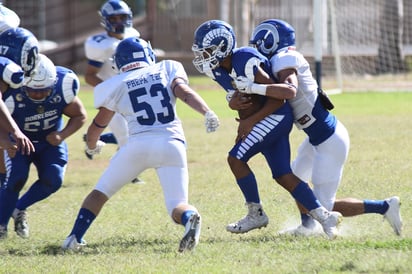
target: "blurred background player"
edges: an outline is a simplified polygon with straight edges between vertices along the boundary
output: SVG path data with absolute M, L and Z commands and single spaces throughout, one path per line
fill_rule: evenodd
M 84 77 L 86 82 L 90 85 L 94 87 L 98 84 L 116 74 L 117 74 L 112 58 L 116 48 L 120 41 L 129 37 L 140 37 L 140 33 L 132 26 L 133 20 L 133 15 L 131 9 L 124 1 L 114 0 L 109 0 L 103 4 L 99 12 L 101 20 L 101 24 L 106 31 L 95 35 L 88 38 L 85 43 L 85 54 L 88 61 Z M 109 125 L 111 132 L 104 133 L 100 136 L 100 140 L 106 143 L 116 144 L 120 147 L 126 143 L 128 138 L 128 133 L 127 122 L 120 114 L 115 114 Z M 143 184 L 144 182 L 138 178 L 134 178 L 131 182 Z M 90 159 L 94 158 L 86 152 L 86 156 Z
M 323 206 L 330 210 L 341 212 L 343 216 L 353 216 L 368 213 L 378 213 L 383 215 L 389 222 L 397 235 L 401 234 L 402 226 L 399 197 L 395 196 L 382 200 L 361 200 L 353 198 L 336 199 L 336 193 L 341 180 L 345 162 L 348 155 L 350 142 L 347 130 L 331 111 L 333 105 L 325 94 L 319 88 L 311 73 L 309 63 L 296 49 L 294 28 L 286 22 L 278 19 L 270 19 L 262 22 L 254 29 L 250 42 L 254 46 L 271 61 L 272 73 L 279 83 L 268 85 L 256 84 L 245 77 L 235 78 L 235 84 L 239 91 L 249 94 L 259 94 L 278 99 L 287 99 L 293 109 L 295 125 L 299 130 L 303 130 L 307 136 L 298 149 L 298 154 L 292 164 L 293 172 L 301 179 L 313 182 L 313 191 Z M 301 224 L 297 227 L 280 232 L 298 235 L 310 235 L 317 233 L 315 221 L 309 215 L 301 213 Z
M 249 159 L 260 153 L 264 156 L 266 161 L 269 166 L 274 180 L 291 194 L 291 196 L 305 207 L 311 216 L 320 222 L 326 235 L 333 240 L 337 235 L 337 227 L 341 219 L 341 213 L 329 211 L 320 204 L 306 182 L 302 181 L 293 174 L 290 165 L 290 153 L 289 134 L 293 124 L 292 110 L 286 101 L 258 95 L 244 97 L 235 90 L 232 83 L 236 77 L 241 76 L 264 83 L 272 83 L 273 81 L 269 75 L 270 71 L 269 61 L 254 48 L 250 47 L 236 48 L 236 40 L 233 29 L 229 24 L 220 20 L 211 20 L 203 23 L 195 30 L 192 50 L 195 56 L 193 63 L 200 73 L 205 73 L 224 88 L 229 97 L 229 107 L 238 110 L 239 118 L 238 136 L 234 147 L 229 151 L 228 162 L 232 172 L 243 195 L 248 209 L 247 215 L 238 221 L 226 226 L 227 231 L 234 233 L 245 233 L 251 230 L 264 227 L 268 224 L 268 218 L 264 211 L 260 200 L 257 181 L 253 172 L 248 164 Z M 242 102 L 241 108 L 236 107 L 235 101 Z
M 12 158 L 5 153 L 7 176 L 0 190 L 0 238 L 7 238 L 7 227 L 10 219 L 13 215 L 16 234 L 23 238 L 29 237 L 29 230 L 26 209 L 32 205 L 48 197 L 62 186 L 68 158 L 68 151 L 65 139 L 79 130 L 86 120 L 86 111 L 77 94 L 80 86 L 78 78 L 74 72 L 66 68 L 59 66 L 55 67 L 52 61 L 44 55 L 39 54 L 40 62 L 34 73 L 25 82 L 22 88 L 15 90 L 10 89 L 4 95 L 5 102 L 13 118 L 35 146 L 35 151 L 29 155 L 24 155 L 17 153 Z M 37 168 L 38 178 L 19 199 L 19 194 L 28 180 L 31 163 Z M 69 120 L 64 124 L 63 116 L 67 116 Z
M 165 203 L 168 213 L 176 223 L 185 226 L 185 231 L 179 245 L 179 252 L 193 249 L 199 241 L 201 226 L 201 217 L 196 208 L 188 203 L 188 195 L 189 179 L 185 140 L 182 124 L 176 113 L 176 100 L 180 99 L 195 110 L 205 116 L 205 124 L 207 132 L 215 131 L 219 125 L 218 117 L 210 109 L 206 103 L 188 84 L 188 77 L 181 63 L 169 59 L 155 64 L 155 56 L 150 45 L 144 40 L 137 38 L 126 38 L 118 45 L 114 58 L 120 74 L 113 77 L 96 86 L 94 91 L 95 105 L 98 111 L 87 131 L 87 142 L 88 152 L 92 155 L 100 152 L 101 146 L 99 136 L 116 112 L 121 113 L 127 120 L 129 124 L 129 139 L 127 143 L 119 148 L 94 188 L 84 200 L 72 230 L 62 245 L 62 249 L 78 251 L 85 244 L 84 235 L 107 201 L 124 186 L 146 169 L 155 168 L 162 188 Z

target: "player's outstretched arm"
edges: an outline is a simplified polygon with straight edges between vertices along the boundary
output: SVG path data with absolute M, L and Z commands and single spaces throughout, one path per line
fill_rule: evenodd
M 176 78 L 172 84 L 172 89 L 176 97 L 178 98 L 195 110 L 205 116 L 205 124 L 207 132 L 212 132 L 216 131 L 219 126 L 219 120 L 217 116 L 209 107 L 202 97 L 196 92 L 182 79 Z

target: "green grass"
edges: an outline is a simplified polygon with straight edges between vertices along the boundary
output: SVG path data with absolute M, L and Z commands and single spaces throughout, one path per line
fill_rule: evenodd
M 29 209 L 30 239 L 24 240 L 15 235 L 11 221 L 9 227 L 9 237 L 0 243 L 0 273 L 342 273 L 412 273 L 412 231 L 410 224 L 412 216 L 411 159 L 412 146 L 411 135 L 412 93 L 347 93 L 331 96 L 336 107 L 333 111 L 350 131 L 351 149 L 337 197 L 381 199 L 394 195 L 401 196 L 404 225 L 403 237 L 397 237 L 381 215 L 372 214 L 343 219 L 341 237 L 332 242 L 320 237 L 306 239 L 276 235 L 279 230 L 298 224 L 299 219 L 297 210 L 289 194 L 273 182 L 264 160 L 260 155 L 251 160 L 251 165 L 259 182 L 261 197 L 270 220 L 268 227 L 242 235 L 229 234 L 225 230 L 225 225 L 242 217 L 245 213 L 242 196 L 226 163 L 226 156 L 234 141 L 236 129 L 235 114 L 226 107 L 225 95 L 210 80 L 203 78 L 191 78 L 191 82 L 220 117 L 221 126 L 216 133 L 206 134 L 201 116 L 179 102 L 179 116 L 183 121 L 188 143 L 188 156 L 190 176 L 190 200 L 201 212 L 203 219 L 201 242 L 194 252 L 181 254 L 176 251 L 184 228 L 174 224 L 167 215 L 157 177 L 151 169 L 140 176 L 147 182 L 143 185 L 129 184 L 108 202 L 85 236 L 88 244 L 80 254 L 62 253 L 59 246 L 70 231 L 82 200 L 93 187 L 115 150 L 115 146 L 106 146 L 102 154 L 92 161 L 87 160 L 83 153 L 84 145 L 80 136 L 86 131 L 88 124 L 68 140 L 70 155 L 64 186 L 47 200 L 40 202 Z M 88 121 L 92 120 L 94 112 L 91 89 L 84 87 L 80 95 L 89 112 Z M 294 129 L 291 135 L 293 156 L 304 134 Z M 25 190 L 32 182 L 36 174 L 34 169 Z

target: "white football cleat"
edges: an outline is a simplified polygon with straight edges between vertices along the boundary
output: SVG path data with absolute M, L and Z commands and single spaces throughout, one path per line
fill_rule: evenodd
M 324 207 L 320 207 L 310 211 L 309 213 L 312 217 L 320 223 L 323 229 L 323 230 L 330 240 L 334 239 L 338 236 L 339 232 L 338 228 L 343 218 L 341 213 L 334 211 L 329 211 L 324 208 Z
M 187 222 L 185 226 L 185 231 L 183 237 L 180 242 L 179 247 L 179 252 L 183 252 L 187 250 L 192 250 L 196 247 L 199 242 L 200 235 L 201 229 L 201 217 L 199 213 L 193 213 Z
M 304 226 L 301 224 L 296 227 L 286 229 L 278 232 L 279 235 L 288 235 L 300 237 L 305 237 L 318 236 L 323 235 L 323 231 L 320 228 L 319 224 L 317 222 L 316 224 L 313 228 L 309 228 Z
M 226 226 L 226 230 L 233 233 L 246 233 L 251 230 L 259 228 L 266 227 L 269 221 L 268 217 L 259 203 L 247 203 L 248 209 L 248 213 L 245 217 L 238 221 L 230 224 Z
M 389 207 L 387 211 L 386 211 L 384 215 L 384 219 L 386 219 L 392 227 L 395 233 L 400 236 L 402 232 L 402 220 L 400 212 L 400 198 L 396 196 L 384 200 L 388 203 Z
M 82 247 L 86 245 L 86 241 L 85 241 L 82 239 L 80 243 L 78 242 L 74 234 L 68 236 L 63 243 L 62 248 L 64 250 L 80 251 Z

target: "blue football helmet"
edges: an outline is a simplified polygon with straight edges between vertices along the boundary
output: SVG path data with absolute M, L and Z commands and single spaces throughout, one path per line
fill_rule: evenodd
M 121 41 L 116 48 L 113 58 L 117 68 L 121 72 L 125 72 L 131 70 L 149 66 L 155 64 L 156 60 L 155 55 L 149 42 L 137 37 L 130 37 Z
M 219 66 L 219 63 L 225 58 L 231 54 L 236 45 L 236 38 L 232 27 L 226 22 L 219 20 L 209 20 L 200 25 L 194 32 L 194 42 L 192 48 L 192 50 L 195 56 L 193 63 L 196 68 L 199 72 L 208 74 L 213 69 Z
M 99 12 L 101 19 L 101 25 L 109 32 L 116 33 L 120 34 L 125 32 L 125 28 L 132 27 L 132 12 L 130 8 L 124 1 L 116 0 L 109 0 L 102 6 Z M 116 15 L 123 15 L 122 21 L 115 21 L 110 17 Z
M 288 47 L 295 46 L 295 31 L 293 27 L 288 23 L 284 21 L 277 19 L 270 19 L 261 22 L 254 30 L 251 38 L 249 43 L 257 48 L 259 52 L 269 58 L 280 51 L 280 50 Z
M 39 63 L 35 71 L 30 77 L 26 78 L 25 82 L 22 87 L 22 91 L 25 92 L 27 97 L 31 100 L 36 103 L 41 103 L 47 100 L 53 96 L 55 92 L 55 86 L 57 79 L 57 75 L 56 68 L 53 62 L 46 56 L 42 54 L 39 54 Z
M 9 29 L 0 34 L 0 56 L 3 56 L 13 61 L 21 67 L 25 73 L 26 76 L 30 76 L 34 71 L 37 65 L 38 61 L 38 54 L 39 44 L 37 38 L 28 30 L 21 27 Z

